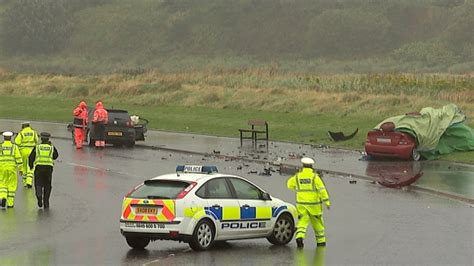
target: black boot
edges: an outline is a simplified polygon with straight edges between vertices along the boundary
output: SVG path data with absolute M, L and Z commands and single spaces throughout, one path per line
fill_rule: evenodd
M 298 248 L 302 248 L 304 247 L 303 238 L 297 238 L 296 240 L 297 246 Z
M 317 243 L 317 246 L 326 246 L 326 242 L 320 242 L 322 243 Z
M 5 208 L 7 204 L 7 200 L 8 199 L 5 198 L 1 199 L 0 204 L 2 208 Z

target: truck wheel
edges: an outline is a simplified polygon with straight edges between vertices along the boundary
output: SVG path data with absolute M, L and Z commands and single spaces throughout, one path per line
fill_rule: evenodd
M 142 237 L 136 237 L 128 236 L 130 237 L 126 237 L 126 241 L 129 246 L 134 249 L 143 249 L 149 244 L 150 240 L 150 239 Z
M 280 216 L 277 220 L 275 224 L 274 228 L 271 234 L 267 238 L 267 240 L 271 243 L 275 245 L 285 245 L 290 242 L 293 237 L 295 230 L 294 222 L 290 215 L 285 213 Z
M 189 243 L 190 247 L 194 250 L 199 251 L 207 250 L 207 249 L 211 248 L 214 242 L 215 233 L 215 229 L 214 226 L 209 220 L 205 219 L 200 221 L 195 228 L 191 239 Z

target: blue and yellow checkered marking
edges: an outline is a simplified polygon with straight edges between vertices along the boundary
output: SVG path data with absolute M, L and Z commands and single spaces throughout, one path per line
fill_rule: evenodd
M 243 220 L 256 219 L 256 207 L 240 207 L 240 219 Z
M 247 206 L 249 207 L 229 206 L 223 207 L 204 207 L 205 213 L 210 216 L 217 220 L 223 221 L 236 220 L 255 220 L 272 219 L 272 207 L 255 207 Z

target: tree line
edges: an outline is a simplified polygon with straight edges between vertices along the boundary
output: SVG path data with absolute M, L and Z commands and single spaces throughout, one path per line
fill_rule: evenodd
M 162 58 L 196 56 L 211 57 L 244 56 L 264 61 L 293 60 L 303 60 L 319 58 L 330 60 L 357 60 L 367 58 L 388 58 L 401 61 L 416 61 L 428 65 L 461 63 L 474 61 L 474 0 L 345 0 L 170 0 L 22 0 L 2 0 L 0 4 L 0 44 L 2 56 L 53 56 L 63 55 L 96 58 L 116 58 L 120 61 L 132 58 L 143 61 L 151 57 Z

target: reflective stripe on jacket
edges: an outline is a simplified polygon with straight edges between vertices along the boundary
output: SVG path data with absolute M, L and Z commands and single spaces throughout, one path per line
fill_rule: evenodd
M 19 152 L 18 146 L 14 144 L 10 141 L 5 141 L 4 143 L 0 144 L 0 168 L 7 167 L 20 167 L 23 163 L 20 151 Z
M 35 168 L 37 165 L 54 166 L 54 160 L 53 158 L 54 148 L 52 145 L 48 144 L 41 144 L 36 146 L 36 155 L 34 165 Z
M 30 127 L 26 127 L 21 130 L 18 134 L 15 139 L 15 143 L 18 145 L 20 149 L 25 148 L 32 148 L 36 146 L 38 142 L 38 136 L 35 130 L 34 130 Z
M 322 212 L 322 203 L 324 203 L 328 206 L 330 206 L 329 196 L 323 182 L 317 173 L 316 174 L 312 168 L 303 168 L 302 170 L 290 178 L 287 182 L 287 187 L 291 190 L 296 191 L 296 202 L 297 208 L 305 208 L 313 215 L 320 215 Z

